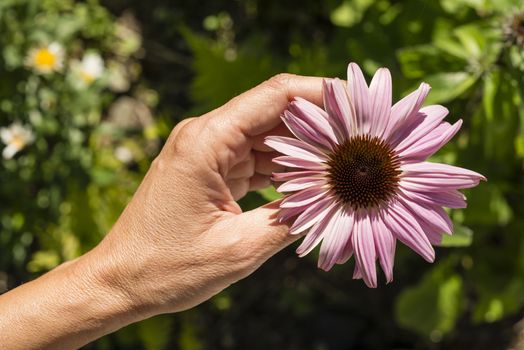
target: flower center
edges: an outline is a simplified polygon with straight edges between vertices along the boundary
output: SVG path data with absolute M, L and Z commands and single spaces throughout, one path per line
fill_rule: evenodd
M 55 54 L 53 53 L 48 49 L 42 49 L 38 50 L 35 56 L 35 64 L 40 67 L 43 67 L 50 68 L 55 66 L 56 60 Z
M 350 205 L 355 209 L 376 207 L 390 199 L 397 190 L 400 172 L 400 160 L 393 150 L 380 138 L 367 135 L 360 135 L 351 138 L 336 147 L 328 162 L 329 182 L 335 192 L 343 203 Z

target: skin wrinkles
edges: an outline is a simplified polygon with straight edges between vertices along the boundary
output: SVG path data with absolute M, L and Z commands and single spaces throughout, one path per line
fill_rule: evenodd
M 64 263 L 48 273 L 0 296 L 0 343 L 3 349 L 70 349 L 77 348 L 129 324 L 162 313 L 184 311 L 197 305 L 251 273 L 270 257 L 300 237 L 288 235 L 288 225 L 277 222 L 278 203 L 272 203 L 244 213 L 235 201 L 251 191 L 268 185 L 274 168 L 269 161 L 275 154 L 262 144 L 265 135 L 286 133 L 279 117 L 293 97 L 298 96 L 318 104 L 322 103 L 322 79 L 284 74 L 279 75 L 236 97 L 225 105 L 201 117 L 184 120 L 175 127 L 129 203 L 106 237 L 92 250 L 72 261 Z

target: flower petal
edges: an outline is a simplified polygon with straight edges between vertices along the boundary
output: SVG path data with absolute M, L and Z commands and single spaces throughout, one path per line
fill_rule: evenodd
M 289 130 L 299 139 L 305 142 L 327 150 L 332 150 L 336 142 L 332 140 L 327 137 L 321 132 L 316 130 L 310 125 L 305 122 L 301 119 L 296 117 L 287 109 L 282 117 L 282 120 Z
M 450 221 L 445 219 L 435 211 L 412 200 L 404 196 L 400 196 L 399 200 L 403 202 L 404 205 L 417 220 L 419 224 L 423 222 L 429 226 L 434 228 L 439 231 L 451 234 L 454 227 L 450 226 Z
M 323 162 L 328 160 L 327 156 L 321 151 L 319 149 L 300 140 L 292 138 L 279 136 L 267 136 L 264 142 L 266 145 L 283 154 L 294 157 L 314 162 Z
M 304 190 L 308 188 L 314 187 L 318 189 L 327 182 L 325 179 L 317 177 L 303 177 L 291 180 L 290 180 L 281 185 L 277 188 L 277 192 L 292 192 L 297 191 Z
M 417 177 L 417 176 L 424 177 L 430 176 L 441 177 L 464 177 L 481 180 L 485 181 L 486 179 L 483 175 L 468 169 L 463 168 L 446 164 L 439 163 L 425 162 L 418 162 L 416 163 L 402 164 L 401 169 L 405 174 Z
M 367 286 L 371 288 L 377 288 L 376 263 L 376 252 L 373 231 L 370 220 L 368 215 L 364 214 L 356 219 L 356 227 L 351 236 L 354 249 L 354 255 L 363 279 Z
M 300 97 L 295 97 L 294 101 L 289 104 L 288 109 L 291 113 L 299 119 L 310 125 L 317 131 L 325 135 L 330 140 L 335 143 L 337 142 L 337 134 L 342 134 L 342 132 L 329 116 L 328 113 L 316 105 Z
M 379 68 L 375 74 L 370 84 L 369 90 L 370 104 L 371 129 L 370 131 L 372 136 L 377 136 L 382 137 L 383 133 L 384 133 L 390 118 L 392 99 L 392 87 L 391 74 L 387 68 Z
M 451 125 L 445 122 L 441 124 L 426 135 L 418 140 L 409 147 L 398 153 L 399 157 L 403 158 L 403 161 L 411 160 L 412 161 L 416 160 L 421 161 L 426 159 L 436 152 L 452 138 L 460 128 L 462 124 L 462 120 L 458 120 L 455 124 Z
M 478 178 L 462 177 L 457 176 L 453 177 L 449 176 L 438 176 L 436 175 L 424 177 L 420 176 L 414 176 L 406 175 L 401 178 L 399 184 L 409 190 L 421 192 L 437 192 L 445 190 L 450 190 L 466 188 L 470 188 L 478 185 L 480 181 Z
M 325 234 L 330 232 L 332 227 L 335 223 L 333 218 L 337 212 L 338 214 L 339 208 L 336 206 L 332 206 L 321 220 L 318 220 L 315 224 L 309 231 L 299 247 L 297 248 L 296 253 L 301 257 L 302 257 L 310 253 L 318 244 L 323 238 Z
M 9 144 L 4 148 L 2 152 L 2 156 L 6 159 L 11 159 L 19 150 L 20 152 L 20 148 L 12 144 Z
M 331 231 L 325 233 L 319 254 L 318 267 L 328 272 L 343 255 L 347 242 L 350 241 L 353 223 L 353 214 L 340 207 L 337 214 L 331 220 L 335 221 L 334 225 Z
M 348 66 L 348 79 L 347 83 L 348 87 L 348 93 L 350 98 L 350 102 L 354 105 L 359 131 L 364 134 L 370 133 L 371 123 L 369 101 L 369 92 L 368 87 L 360 67 L 354 63 L 350 63 Z
M 349 100 L 349 97 L 346 89 L 338 78 L 335 79 L 323 80 L 324 98 L 324 105 L 326 110 L 331 118 L 336 121 L 342 131 L 342 135 L 339 135 L 339 143 L 343 142 L 347 137 L 356 133 L 356 126 L 355 111 Z
M 419 88 L 396 103 L 391 110 L 391 120 L 383 136 L 386 139 L 391 142 L 395 137 L 398 137 L 398 133 L 403 131 L 402 129 L 411 122 L 411 119 L 416 116 L 430 90 L 430 86 L 425 83 L 421 83 Z
M 386 278 L 387 283 L 393 282 L 393 270 L 396 244 L 396 240 L 379 215 L 376 215 L 371 218 L 371 223 L 373 230 L 373 235 L 375 243 L 376 252 L 381 266 Z
M 310 170 L 322 171 L 326 169 L 326 165 L 318 162 L 306 160 L 300 158 L 289 156 L 280 156 L 273 159 L 274 163 L 287 167 L 294 168 L 301 168 L 305 169 Z
M 325 174 L 325 172 L 316 170 L 307 170 L 303 171 L 286 172 L 282 173 L 273 173 L 272 176 L 272 180 L 276 182 L 283 182 L 299 178 L 306 177 L 323 177 Z
M 310 204 L 326 195 L 329 190 L 321 187 L 312 187 L 307 189 L 306 189 L 289 196 L 283 199 L 280 205 L 281 208 L 301 207 Z
M 311 205 L 297 218 L 293 224 L 290 229 L 290 234 L 297 234 L 302 232 L 306 230 L 312 226 L 316 223 L 324 219 L 329 212 L 336 204 L 333 197 L 329 196 L 331 197 L 326 197 L 316 202 Z
M 427 262 L 433 262 L 435 257 L 435 252 L 430 242 L 415 218 L 397 201 L 392 203 L 391 203 L 386 212 L 384 212 L 386 218 L 385 223 L 394 235 L 403 243 L 412 249 L 424 258 Z
M 414 201 L 430 205 L 442 206 L 450 208 L 466 208 L 467 204 L 465 200 L 466 198 L 463 194 L 456 190 L 450 190 L 435 192 L 418 192 L 411 190 L 405 188 L 401 185 L 399 189 L 404 195 Z
M 397 141 L 391 143 L 397 152 L 401 151 L 412 145 L 415 142 L 426 135 L 438 126 L 449 113 L 448 109 L 439 105 L 431 105 L 420 109 L 419 114 L 421 118 L 420 122 L 414 125 L 413 129 L 400 136 Z

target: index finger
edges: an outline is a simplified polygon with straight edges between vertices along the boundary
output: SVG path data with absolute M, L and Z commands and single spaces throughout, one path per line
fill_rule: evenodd
M 311 77 L 282 73 L 260 84 L 254 88 L 236 97 L 220 108 L 217 117 L 224 118 L 228 118 L 227 123 L 239 128 L 244 135 L 252 137 L 269 131 L 274 128 L 281 122 L 280 116 L 287 106 L 290 101 L 295 97 L 301 97 L 309 101 L 318 105 L 322 105 L 322 77 Z

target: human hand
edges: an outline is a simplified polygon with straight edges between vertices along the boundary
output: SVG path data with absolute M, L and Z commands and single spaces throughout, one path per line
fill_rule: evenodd
M 243 213 L 236 201 L 249 191 L 269 186 L 271 172 L 282 171 L 270 161 L 275 155 L 263 142 L 266 135 L 285 135 L 289 131 L 281 124 L 280 116 L 291 99 L 298 96 L 318 104 L 322 103 L 322 79 L 282 74 L 233 99 L 225 105 L 203 116 L 183 121 L 173 131 L 129 204 L 111 231 L 99 245 L 78 259 L 63 264 L 41 277 L 0 296 L 0 343 L 7 349 L 77 348 L 93 340 L 129 324 L 157 314 L 185 310 L 198 304 L 251 273 L 270 257 L 299 237 L 289 235 L 287 226 L 276 221 L 278 206 L 274 203 Z
M 293 97 L 300 96 L 318 104 L 322 101 L 322 82 L 320 78 L 303 77 L 283 74 L 266 81 L 257 87 L 235 98 L 225 105 L 203 116 L 183 121 L 174 129 L 160 154 L 155 160 L 131 202 L 107 237 L 91 254 L 90 264 L 98 265 L 103 283 L 115 286 L 129 301 L 132 308 L 141 310 L 141 317 L 147 317 L 154 314 L 184 310 L 201 303 L 233 283 L 250 274 L 266 260 L 299 237 L 289 235 L 287 226 L 276 221 L 277 205 L 269 205 L 244 213 L 236 202 L 249 191 L 269 186 L 271 172 L 282 170 L 270 160 L 276 155 L 263 142 L 266 135 L 285 134 L 287 129 L 281 124 L 280 115 Z

